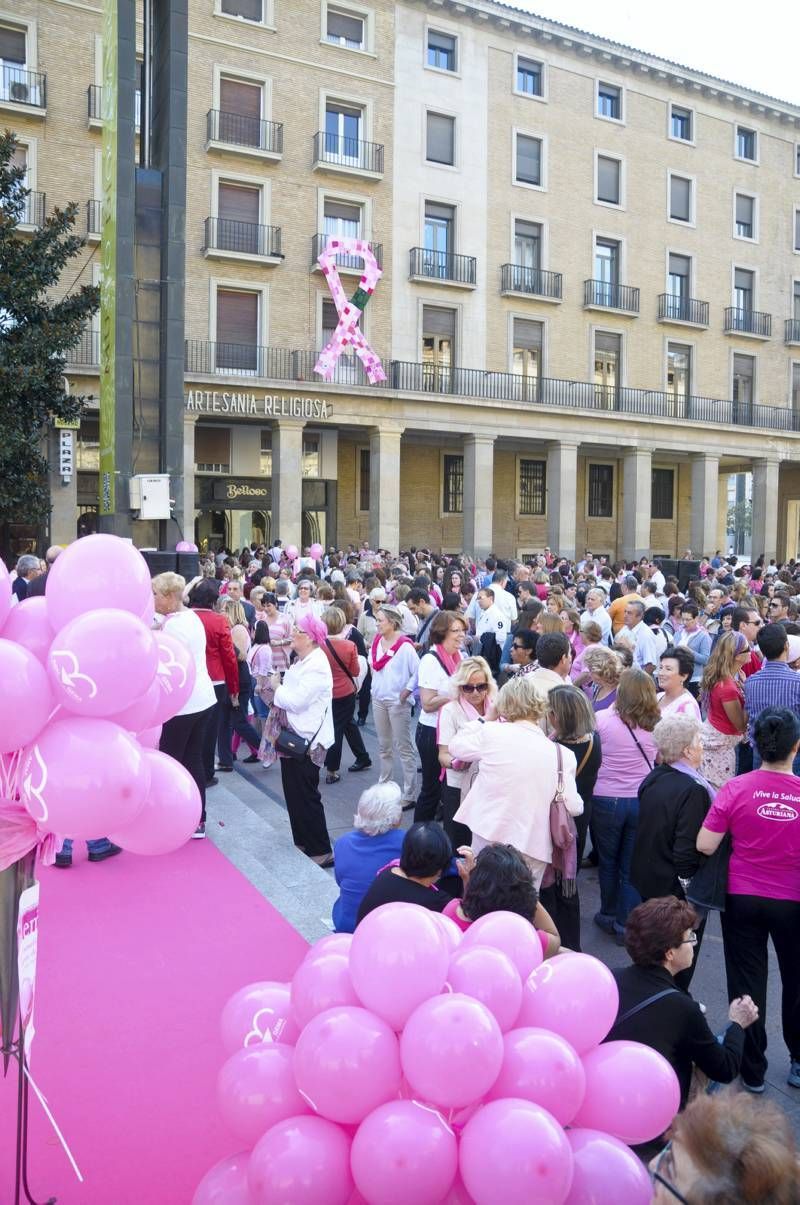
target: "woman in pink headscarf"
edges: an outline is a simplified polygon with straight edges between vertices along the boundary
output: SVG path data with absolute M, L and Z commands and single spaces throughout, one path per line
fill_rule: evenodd
M 298 619 L 292 631 L 292 649 L 295 659 L 283 675 L 272 673 L 269 680 L 273 692 L 274 704 L 265 725 L 259 756 L 264 764 L 270 764 L 279 756 L 283 789 L 294 842 L 306 855 L 323 867 L 333 866 L 332 850 L 319 789 L 319 774 L 328 748 L 334 743 L 334 729 L 332 711 L 333 674 L 323 648 L 328 635 L 326 625 L 313 615 L 306 614 Z M 286 728 L 309 741 L 309 752 L 302 758 L 278 755 L 274 746 L 280 730 Z

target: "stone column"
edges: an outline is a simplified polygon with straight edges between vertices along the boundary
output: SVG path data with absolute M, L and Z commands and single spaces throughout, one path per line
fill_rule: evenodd
M 691 524 L 690 547 L 695 558 L 700 559 L 705 555 L 712 556 L 718 546 L 717 535 L 719 496 L 719 456 L 698 453 L 691 456 Z
M 184 413 L 183 424 L 182 489 L 176 498 L 175 514 L 183 535 L 178 537 L 190 542 L 194 542 L 195 520 L 195 435 L 196 415 Z
M 272 526 L 273 538 L 279 538 L 284 548 L 293 544 L 300 550 L 302 541 L 302 451 L 304 422 L 295 420 L 278 419 L 273 427 L 272 470 Z
M 547 515 L 548 545 L 553 553 L 573 560 L 576 555 L 577 457 L 577 444 L 560 441 L 548 446 L 547 473 Z
M 650 553 L 651 534 L 652 456 L 650 450 L 637 447 L 625 450 L 623 466 L 622 537 L 622 555 L 625 560 L 636 560 Z
M 464 436 L 463 550 L 477 559 L 482 559 L 491 553 L 493 546 L 493 458 L 494 436 L 482 434 Z
M 400 550 L 400 464 L 402 426 L 384 425 L 369 430 L 370 467 L 369 545 L 371 549 L 385 548 L 394 554 Z
M 766 563 L 777 555 L 778 496 L 779 486 L 779 459 L 765 459 L 753 460 L 752 503 L 752 531 L 751 554 L 753 562 L 763 553 Z

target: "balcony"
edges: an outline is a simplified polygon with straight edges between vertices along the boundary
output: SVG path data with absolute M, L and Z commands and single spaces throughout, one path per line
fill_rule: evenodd
M 44 225 L 46 205 L 46 196 L 45 192 L 29 191 L 23 201 L 22 211 L 19 218 L 19 226 L 29 229 L 37 229 Z
M 501 265 L 501 295 L 534 297 L 542 300 L 560 302 L 562 298 L 562 274 L 508 263 Z
M 541 406 L 547 409 L 629 415 L 648 421 L 657 419 L 708 426 L 767 429 L 800 434 L 800 415 L 787 406 L 740 402 L 640 388 L 599 386 L 595 382 L 533 377 L 516 374 L 414 362 L 383 361 L 388 381 L 372 387 L 355 357 L 344 356 L 337 362 L 333 385 L 357 386 L 400 394 L 444 394 L 466 400 Z M 185 373 L 199 377 L 248 377 L 268 383 L 323 385 L 322 380 L 313 371 L 318 355 L 316 351 L 208 342 L 204 340 L 186 339 Z
M 336 258 L 336 265 L 340 273 L 351 273 L 362 274 L 364 267 L 364 260 L 359 256 L 339 254 Z M 318 234 L 312 237 L 312 254 L 311 265 L 313 269 L 320 270 L 317 261 L 318 257 L 337 236 Z M 382 268 L 382 244 L 369 242 L 368 246 L 377 261 L 378 266 Z
M 794 345 L 800 345 L 800 319 L 785 319 L 784 330 L 784 343 Z
M 215 149 L 230 151 L 275 161 L 280 160 L 283 152 L 283 124 L 219 110 L 210 110 L 207 114 L 207 135 L 206 150 Z
M 208 258 L 229 258 L 255 260 L 261 263 L 274 265 L 282 262 L 284 257 L 281 250 L 281 228 L 223 218 L 207 217 L 204 224 L 204 255 Z
M 46 112 L 46 74 L 30 71 L 2 61 L 0 65 L 0 107 L 35 117 L 44 117 Z
M 640 306 L 640 292 L 638 288 L 611 283 L 606 281 L 587 279 L 584 283 L 584 308 L 593 309 L 612 310 L 621 314 L 638 315 Z
M 100 239 L 102 231 L 102 202 L 98 200 L 88 200 L 86 203 L 86 236 L 89 241 L 95 242 Z
M 70 350 L 65 355 L 66 366 L 68 370 L 85 369 L 91 369 L 98 370 L 100 361 L 100 331 L 86 330 L 81 333 L 80 341 Z
M 410 266 L 409 279 L 413 281 L 432 281 L 445 285 L 472 289 L 476 287 L 476 259 L 473 257 L 415 247 L 410 250 Z
M 384 145 L 320 131 L 314 135 L 312 170 L 324 170 L 344 174 L 353 174 L 374 179 L 382 178 L 384 170 Z
M 663 293 L 658 296 L 658 321 L 668 323 L 707 328 L 709 324 L 709 302 Z
M 103 119 L 102 108 L 102 94 L 103 90 L 100 85 L 90 85 L 87 90 L 87 103 L 88 127 L 96 129 L 102 128 Z M 141 112 L 141 92 L 138 88 L 135 93 L 135 128 L 138 133 L 140 128 Z
M 733 307 L 726 307 L 724 311 L 724 333 L 741 335 L 759 339 L 769 339 L 771 335 L 771 314 Z

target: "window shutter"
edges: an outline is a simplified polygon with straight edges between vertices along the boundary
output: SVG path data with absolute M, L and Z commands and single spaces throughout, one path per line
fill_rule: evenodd
M 607 332 L 597 331 L 595 334 L 595 347 L 597 351 L 611 352 L 619 355 L 620 347 L 620 336 Z
M 26 36 L 24 31 L 0 26 L 0 60 L 6 63 L 24 66 L 26 62 Z
M 448 164 L 454 164 L 454 129 L 455 123 L 453 118 L 433 113 L 427 113 L 427 120 L 426 158 L 431 161 Z
M 220 183 L 218 197 L 218 218 L 240 222 L 257 224 L 259 220 L 260 198 L 258 188 L 250 188 Z
M 434 31 L 429 31 L 428 36 L 428 45 L 430 48 L 440 50 L 448 54 L 454 54 L 455 48 L 455 37 Z
M 259 297 L 257 293 L 241 292 L 219 289 L 217 293 L 217 343 L 240 344 L 254 346 L 258 344 L 258 321 Z
M 228 14 L 259 22 L 262 20 L 262 0 L 222 0 L 222 11 Z
M 689 273 L 689 258 L 684 256 L 670 253 L 669 258 L 669 273 L 672 275 L 688 277 Z
M 23 146 L 17 145 L 12 153 L 10 166 L 16 168 L 22 168 L 27 170 L 27 148 Z
M 356 204 L 349 204 L 333 200 L 326 200 L 324 204 L 324 219 L 341 220 L 350 223 L 356 223 L 360 229 L 361 221 L 361 206 Z
M 620 203 L 620 161 L 599 155 L 598 160 L 598 199 L 615 204 Z
M 740 224 L 751 225 L 753 220 L 753 198 L 740 194 L 736 194 L 736 222 Z
M 438 307 L 424 306 L 423 311 L 423 334 L 449 338 L 454 341 L 455 335 L 455 311 Z
M 224 112 L 257 119 L 261 118 L 261 96 L 262 90 L 260 86 L 223 78 L 220 81 L 220 109 Z
M 516 177 L 523 182 L 541 184 L 541 140 L 518 134 L 516 152 Z
M 363 40 L 363 19 L 329 9 L 327 15 L 327 33 L 330 38 L 342 38 L 350 42 L 361 44 Z
M 539 241 L 541 237 L 541 224 L 518 219 L 515 222 L 515 238 L 524 238 Z
M 513 326 L 513 338 L 514 350 L 542 351 L 542 323 L 536 321 L 524 319 L 514 319 Z
M 688 179 L 677 176 L 672 176 L 670 184 L 670 217 L 689 222 L 691 214 L 691 183 Z

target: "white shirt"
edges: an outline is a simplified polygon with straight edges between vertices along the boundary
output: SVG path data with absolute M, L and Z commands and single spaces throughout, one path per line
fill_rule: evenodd
M 399 702 L 400 693 L 405 690 L 413 692 L 415 688 L 419 666 L 419 658 L 412 644 L 404 642 L 382 670 L 376 670 L 372 665 L 371 654 L 367 657 L 372 674 L 371 696 L 373 700 L 389 703 Z M 375 655 L 380 659 L 384 651 L 380 644 Z
M 429 689 L 443 695 L 456 696 L 456 688 L 451 686 L 450 678 L 435 654 L 428 652 L 420 659 L 417 677 L 417 684 L 420 689 Z M 419 721 L 422 726 L 435 728 L 437 724 L 438 712 L 427 712 L 421 707 Z
M 659 594 L 663 593 L 666 584 L 664 575 L 658 568 L 651 576 L 649 580 L 653 582 L 657 587 Z
M 498 645 L 503 648 L 509 629 L 505 614 L 496 603 L 484 610 L 480 610 L 476 622 L 476 634 L 478 638 L 487 633 L 493 634 Z
M 612 631 L 612 622 L 607 610 L 601 606 L 592 611 L 587 608 L 583 616 L 590 619 L 595 622 L 600 626 L 602 634 L 602 643 L 607 643 Z
M 189 698 L 177 714 L 182 715 L 194 714 L 208 709 L 216 703 L 216 696 L 212 682 L 208 672 L 206 658 L 206 638 L 205 629 L 201 620 L 193 611 L 185 608 L 165 617 L 163 628 L 166 634 L 174 637 L 187 646 L 195 665 L 195 682 L 193 690 Z
M 274 696 L 275 705 L 284 709 L 290 726 L 295 733 L 307 739 L 313 739 L 313 744 L 328 748 L 334 743 L 334 729 L 332 715 L 332 696 L 333 682 L 331 669 L 327 657 L 321 648 L 316 647 L 304 658 L 297 660 L 286 670 L 284 680 L 276 690 Z
M 627 634 L 635 640 L 634 649 L 634 664 L 640 668 L 649 664 L 654 666 L 658 664 L 659 655 L 657 643 L 653 633 L 641 620 L 634 628 L 627 629 Z

